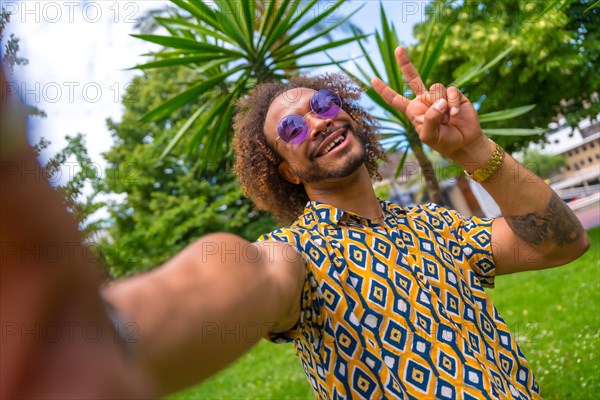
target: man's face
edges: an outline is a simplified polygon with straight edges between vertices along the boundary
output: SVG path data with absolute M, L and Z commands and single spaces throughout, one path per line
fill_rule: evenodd
M 308 114 L 311 110 L 309 102 L 315 91 L 307 88 L 297 88 L 285 92 L 274 99 L 267 113 L 264 129 L 267 139 L 284 160 L 279 169 L 283 176 L 291 182 L 308 184 L 340 179 L 349 175 L 355 171 L 364 163 L 366 156 L 366 151 L 363 144 L 356 135 L 357 126 L 352 119 L 343 109 L 335 116 L 331 118 L 322 118 L 313 113 Z M 277 140 L 277 127 L 280 120 L 284 117 L 291 114 L 306 115 L 305 119 L 309 127 L 308 134 L 305 140 L 298 144 L 288 144 L 281 140 Z

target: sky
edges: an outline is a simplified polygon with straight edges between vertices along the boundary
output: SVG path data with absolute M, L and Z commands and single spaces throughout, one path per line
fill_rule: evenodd
M 66 146 L 65 136 L 83 133 L 86 137 L 88 152 L 101 171 L 105 163 L 101 154 L 109 149 L 112 144 L 110 133 L 106 126 L 106 118 L 119 121 L 124 108 L 120 103 L 123 93 L 138 71 L 127 69 L 149 60 L 141 55 L 152 50 L 158 50 L 157 46 L 132 37 L 129 34 L 138 33 L 135 27 L 137 21 L 147 10 L 159 8 L 170 2 L 159 0 L 137 1 L 116 0 L 92 1 L 33 1 L 0 1 L 1 6 L 11 14 L 11 21 L 6 30 L 6 36 L 13 32 L 20 40 L 20 56 L 29 59 L 29 65 L 15 68 L 15 80 L 10 89 L 17 91 L 25 102 L 36 106 L 47 113 L 47 119 L 31 118 L 30 123 L 30 143 L 37 143 L 42 136 L 53 143 L 42 155 L 43 160 Z M 423 20 L 426 1 L 387 0 L 382 2 L 388 16 L 394 22 L 404 45 L 413 42 L 412 29 L 414 24 Z M 367 3 L 351 20 L 367 33 L 373 32 L 379 21 L 379 1 L 345 1 L 339 13 L 346 15 L 362 4 Z M 359 54 L 358 46 L 348 46 L 334 53 L 334 57 L 345 58 Z M 325 7 L 333 1 L 323 0 L 318 3 L 320 7 Z

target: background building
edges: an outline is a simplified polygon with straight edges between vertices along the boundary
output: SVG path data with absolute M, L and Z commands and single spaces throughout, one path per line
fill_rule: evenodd
M 567 163 L 549 181 L 550 185 L 562 199 L 566 201 L 574 211 L 591 213 L 595 224 L 600 224 L 600 122 L 587 120 L 582 121 L 577 128 L 572 128 L 562 119 L 547 136 L 547 143 L 531 145 L 527 151 L 535 150 L 548 155 L 562 155 Z M 496 203 L 478 183 L 463 176 L 457 176 L 457 170 L 446 161 L 430 154 L 439 179 L 443 199 L 446 205 L 458 211 L 465 217 L 471 216 L 494 217 L 501 215 Z M 424 180 L 417 161 L 410 153 L 406 159 L 404 167 L 399 177 L 395 179 L 394 175 L 402 154 L 390 154 L 388 162 L 381 166 L 380 171 L 384 179 L 376 185 L 380 193 L 388 191 L 390 200 L 405 207 L 429 201 Z

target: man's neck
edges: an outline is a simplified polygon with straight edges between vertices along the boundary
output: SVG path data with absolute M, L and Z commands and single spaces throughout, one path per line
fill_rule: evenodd
M 373 189 L 371 180 L 366 166 L 364 164 L 348 177 L 334 181 L 322 182 L 315 184 L 305 185 L 305 189 L 311 201 L 317 201 L 334 206 L 345 211 L 349 211 L 366 218 L 373 219 L 381 217 L 382 213 L 381 207 Z

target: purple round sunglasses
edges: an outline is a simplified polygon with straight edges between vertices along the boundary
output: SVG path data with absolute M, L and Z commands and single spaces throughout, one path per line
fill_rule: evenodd
M 303 116 L 298 114 L 291 114 L 284 117 L 279 121 L 277 128 L 277 136 L 276 141 L 280 140 L 287 144 L 298 144 L 303 142 L 309 134 L 309 126 L 305 118 L 310 114 L 315 113 L 318 117 L 326 119 L 334 117 L 340 112 L 342 105 L 342 101 L 338 94 L 328 89 L 323 89 L 316 92 L 311 98 L 309 102 L 311 111 Z

